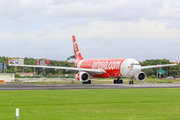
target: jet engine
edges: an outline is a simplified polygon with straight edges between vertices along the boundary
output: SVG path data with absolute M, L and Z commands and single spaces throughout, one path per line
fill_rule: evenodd
M 134 76 L 134 79 L 137 81 L 144 81 L 146 78 L 146 74 L 144 72 L 140 72 L 138 75 Z
M 75 78 L 79 81 L 83 82 L 87 82 L 90 78 L 90 75 L 86 72 L 79 72 L 79 73 L 75 75 Z

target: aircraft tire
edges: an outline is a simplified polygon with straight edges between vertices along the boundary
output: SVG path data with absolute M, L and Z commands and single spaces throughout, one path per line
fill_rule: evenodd
M 129 81 L 129 84 L 134 84 L 134 81 Z
M 131 84 L 131 81 L 129 81 L 129 84 Z
M 82 82 L 82 84 L 88 84 L 88 82 Z
M 120 84 L 120 80 L 117 80 L 117 84 Z
M 114 84 L 117 84 L 117 80 L 114 80 Z
M 91 84 L 91 80 L 88 80 L 88 84 Z
M 123 80 L 120 80 L 120 84 L 123 84 Z
M 132 81 L 131 84 L 134 84 L 134 81 Z
M 82 82 L 82 84 L 91 84 L 91 80 L 86 81 L 88 82 Z

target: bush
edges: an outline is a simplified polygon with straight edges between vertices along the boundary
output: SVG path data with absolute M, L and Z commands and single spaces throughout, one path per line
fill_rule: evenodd
M 15 74 L 15 78 L 21 78 L 19 74 Z
M 152 75 L 150 76 L 149 77 L 149 78 L 153 78 L 154 80 L 155 76 L 156 75 Z

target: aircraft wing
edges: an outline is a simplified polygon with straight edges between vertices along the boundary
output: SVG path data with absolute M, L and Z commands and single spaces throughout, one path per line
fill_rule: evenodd
M 176 61 L 175 64 L 169 64 L 161 65 L 157 65 L 145 66 L 141 66 L 141 69 L 146 69 L 153 68 L 164 67 L 169 66 L 173 66 L 177 65 L 178 61 Z
M 96 74 L 102 74 L 107 72 L 105 70 L 97 69 L 89 69 L 81 68 L 67 67 L 53 66 L 49 66 L 35 65 L 8 65 L 11 66 L 28 67 L 41 68 L 47 68 L 62 69 L 69 70 L 82 71 Z

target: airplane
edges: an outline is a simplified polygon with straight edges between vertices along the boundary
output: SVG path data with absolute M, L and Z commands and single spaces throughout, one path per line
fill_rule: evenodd
M 134 84 L 134 80 L 140 81 L 144 81 L 146 78 L 146 74 L 140 70 L 142 70 L 145 69 L 163 67 L 168 66 L 173 66 L 177 65 L 178 61 L 178 60 L 173 64 L 156 65 L 148 66 L 141 66 L 139 62 L 136 60 L 131 58 L 103 59 L 84 59 L 82 56 L 77 43 L 76 40 L 75 36 L 73 34 L 72 38 L 73 40 L 73 44 L 75 59 L 76 60 L 72 61 L 74 63 L 75 67 L 70 67 L 52 66 L 32 65 L 9 65 L 12 66 L 33 67 L 36 68 L 50 68 L 59 69 L 74 70 L 79 72 L 75 75 L 76 80 L 80 81 L 83 84 L 91 84 L 90 76 L 94 77 L 95 78 L 118 78 L 114 80 L 114 84 L 123 84 L 123 80 L 120 78 L 125 77 L 127 77 L 131 79 L 129 82 L 129 84 Z

